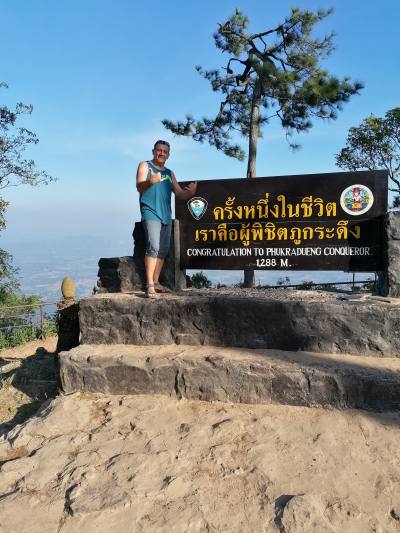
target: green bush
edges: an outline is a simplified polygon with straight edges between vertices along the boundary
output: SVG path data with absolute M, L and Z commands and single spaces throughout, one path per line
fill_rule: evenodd
M 211 281 L 207 278 L 205 274 L 201 271 L 192 275 L 190 278 L 191 286 L 198 289 L 206 288 L 210 288 L 212 285 Z
M 56 315 L 45 315 L 41 329 L 34 316 L 38 311 L 38 307 L 29 307 L 31 304 L 40 303 L 41 299 L 37 296 L 27 296 L 21 295 L 8 291 L 0 295 L 0 331 L 0 349 L 14 347 L 32 340 L 56 334 Z
M 2 331 L 0 334 L 0 348 L 11 348 L 38 338 L 37 335 L 36 328 L 27 326 L 26 328 L 15 329 L 6 331 Z
M 27 326 L 16 329 L 12 329 L 0 332 L 0 349 L 7 348 L 11 348 L 25 343 L 30 341 L 55 335 L 57 331 L 55 320 L 44 319 L 42 331 L 38 326 L 28 324 Z

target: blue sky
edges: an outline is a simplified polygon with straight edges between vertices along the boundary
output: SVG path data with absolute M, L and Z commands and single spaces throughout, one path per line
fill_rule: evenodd
M 161 124 L 161 118 L 179 119 L 189 112 L 195 116 L 212 115 L 218 107 L 218 96 L 210 91 L 208 83 L 197 74 L 194 67 L 198 63 L 207 68 L 215 68 L 225 65 L 226 59 L 214 46 L 212 35 L 219 22 L 223 22 L 238 6 L 249 16 L 252 30 L 260 31 L 277 25 L 289 11 L 292 1 L 190 1 L 150 2 L 92 0 L 60 2 L 52 0 L 1 0 L 2 30 L 0 36 L 2 55 L 0 79 L 9 84 L 9 90 L 0 90 L 1 101 L 10 104 L 20 101 L 34 105 L 34 114 L 24 119 L 24 125 L 36 133 L 41 141 L 30 153 L 39 166 L 60 179 L 57 183 L 38 188 L 21 187 L 4 190 L 4 197 L 10 201 L 7 230 L 1 236 L 3 243 L 66 236 L 110 236 L 110 249 L 103 253 L 128 255 L 132 223 L 138 219 L 138 197 L 133 183 L 138 162 L 151 156 L 151 148 L 155 139 L 164 138 L 172 142 L 170 165 L 180 180 L 244 177 L 246 166 L 190 139 L 174 138 Z M 321 25 L 319 32 L 336 31 L 336 51 L 325 63 L 326 68 L 338 76 L 349 75 L 366 83 L 360 96 L 355 96 L 334 122 L 316 122 L 312 130 L 298 138 L 303 148 L 292 154 L 278 124 L 273 122 L 265 128 L 259 147 L 257 173 L 261 176 L 335 171 L 334 156 L 344 144 L 348 128 L 359 123 L 368 114 L 382 115 L 389 109 L 399 105 L 399 77 L 398 26 L 400 4 L 397 0 L 331 1 L 302 1 L 296 3 L 301 8 L 334 7 L 334 14 Z

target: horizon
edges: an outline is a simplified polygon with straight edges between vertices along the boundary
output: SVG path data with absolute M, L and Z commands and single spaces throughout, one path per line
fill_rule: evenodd
M 134 180 L 137 164 L 150 156 L 154 139 L 163 138 L 171 143 L 170 165 L 176 174 L 178 181 L 244 177 L 247 163 L 228 158 L 211 147 L 186 138 L 176 138 L 161 125 L 161 118 L 180 119 L 188 112 L 195 116 L 212 115 L 220 101 L 194 69 L 197 63 L 208 69 L 224 66 L 226 59 L 215 47 L 212 37 L 218 23 L 226 19 L 237 6 L 237 2 L 227 0 L 216 5 L 209 0 L 203 3 L 201 13 L 179 0 L 168 6 L 167 14 L 159 0 L 152 3 L 151 24 L 153 39 L 148 39 L 148 7 L 123 0 L 116 7 L 105 0 L 80 3 L 75 0 L 57 7 L 49 0 L 31 4 L 17 0 L 2 7 L 3 29 L 0 42 L 4 51 L 13 43 L 12 51 L 4 55 L 1 78 L 10 88 L 1 90 L 2 101 L 11 107 L 19 101 L 33 105 L 33 115 L 23 117 L 19 124 L 36 133 L 40 141 L 27 152 L 39 167 L 58 177 L 59 181 L 46 187 L 31 188 L 24 186 L 3 190 L 4 198 L 11 203 L 6 213 L 7 227 L 1 234 L 1 246 L 15 255 L 14 265 L 21 269 L 23 287 L 26 264 L 18 264 L 17 248 L 25 242 L 38 243 L 51 239 L 105 239 L 101 256 L 128 255 L 132 247 L 131 234 L 134 222 L 139 219 L 138 200 Z M 258 144 L 257 176 L 295 175 L 340 172 L 333 157 L 344 145 L 349 128 L 358 125 L 369 114 L 383 116 L 387 110 L 398 106 L 397 29 L 400 5 L 393 0 L 385 0 L 378 5 L 370 0 L 363 3 L 362 7 L 335 0 L 333 14 L 316 28 L 319 35 L 335 31 L 336 50 L 322 65 L 334 74 L 364 81 L 365 88 L 345 104 L 336 121 L 316 121 L 308 134 L 293 137 L 303 145 L 297 153 L 289 150 L 283 130 L 273 121 L 265 127 Z M 251 0 L 242 8 L 250 20 L 250 29 L 256 31 L 273 26 L 288 14 L 292 2 L 286 1 L 268 7 L 268 13 L 260 1 Z M 321 3 L 310 0 L 298 2 L 301 9 L 315 9 Z M 280 271 L 281 277 L 297 275 L 298 271 Z M 262 276 L 273 277 L 274 273 L 265 272 Z

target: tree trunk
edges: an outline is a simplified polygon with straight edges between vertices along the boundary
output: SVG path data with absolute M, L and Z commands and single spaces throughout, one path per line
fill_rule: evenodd
M 247 173 L 247 178 L 252 178 L 256 176 L 256 165 L 257 145 L 259 134 L 260 124 L 259 126 L 260 108 L 261 86 L 260 80 L 257 78 L 253 92 L 250 123 L 248 160 Z M 255 286 L 254 269 L 249 268 L 244 270 L 244 288 L 251 288 Z

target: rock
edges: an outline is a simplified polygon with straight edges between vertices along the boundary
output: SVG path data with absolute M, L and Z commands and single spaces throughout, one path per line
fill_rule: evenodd
M 144 290 L 146 284 L 145 279 L 144 259 L 145 245 L 145 238 L 142 223 L 136 221 L 133 233 L 134 243 L 134 247 L 133 256 L 110 258 L 102 258 L 99 260 L 98 285 L 100 292 L 120 292 L 125 293 L 140 290 Z M 186 278 L 185 271 L 179 269 L 179 225 L 177 221 L 173 221 L 170 250 L 165 260 L 163 268 L 160 277 L 160 282 L 171 289 L 182 289 L 186 288 Z
M 81 344 L 125 344 L 144 345 L 191 344 L 289 350 L 295 351 L 300 350 L 328 353 L 345 353 L 378 356 L 398 357 L 400 353 L 400 307 L 384 301 L 362 300 L 340 300 L 336 297 L 307 299 L 305 294 L 299 295 L 294 299 L 287 299 L 284 293 L 289 291 L 253 291 L 239 296 L 229 291 L 191 291 L 162 296 L 155 300 L 147 300 L 140 295 L 100 294 L 80 301 L 80 318 Z
M 302 532 L 313 533 L 319 533 L 323 532 L 332 533 L 336 532 L 329 526 L 329 522 L 323 517 L 320 501 L 312 495 L 298 495 L 289 498 L 282 511 L 282 517 L 277 519 L 277 524 L 284 533 L 298 533 Z
M 130 292 L 136 290 L 144 290 L 145 284 L 145 277 L 143 259 L 138 259 L 130 256 L 125 257 L 103 258 L 99 259 L 98 284 L 101 292 Z
M 58 309 L 57 328 L 58 332 L 57 347 L 57 352 L 70 349 L 79 345 L 80 328 L 79 321 L 79 302 L 72 300 L 67 301 L 61 301 L 58 305 Z
M 6 437 L 0 440 L 0 459 L 8 458 L 0 469 L 0 530 L 9 533 L 35 532 L 42 533 L 88 531 L 184 532 L 228 531 L 234 533 L 261 531 L 296 533 L 327 531 L 359 533 L 398 530 L 396 496 L 399 492 L 400 466 L 400 414 L 364 413 L 271 405 L 236 405 L 218 402 L 180 401 L 162 396 L 104 396 L 85 393 L 58 397 L 29 422 L 17 427 Z M 25 448 L 24 454 L 9 453 Z
M 400 360 L 377 359 L 349 355 L 345 358 L 326 354 L 210 347 L 168 346 L 82 345 L 72 351 L 59 353 L 61 384 L 66 393 L 82 391 L 112 394 L 160 394 L 172 397 L 211 401 L 247 403 L 276 403 L 292 405 L 391 410 L 400 408 Z

